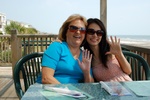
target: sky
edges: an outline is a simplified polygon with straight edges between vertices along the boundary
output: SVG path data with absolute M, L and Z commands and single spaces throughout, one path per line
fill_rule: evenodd
M 80 14 L 84 16 L 88 19 L 89 18 L 99 18 L 100 20 L 100 0 L 0 0 L 0 13 L 4 13 L 6 15 L 6 19 L 15 20 L 21 22 L 28 23 L 41 32 L 44 32 L 54 34 L 58 34 L 59 30 L 59 29 L 63 23 L 70 15 L 75 14 Z M 108 35 L 150 35 L 150 0 L 107 0 L 107 29 Z

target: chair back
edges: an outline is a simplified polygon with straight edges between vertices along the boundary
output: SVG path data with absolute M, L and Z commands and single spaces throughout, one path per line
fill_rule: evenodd
M 16 92 L 19 98 L 21 98 L 29 87 L 31 85 L 35 83 L 37 78 L 41 71 L 41 64 L 43 53 L 43 52 L 38 53 L 38 52 L 36 53 L 32 53 L 22 57 L 20 60 L 18 60 L 14 68 L 13 75 L 15 88 L 16 90 Z
M 124 51 L 130 51 L 130 50 L 123 46 L 121 46 L 121 49 Z
M 123 53 L 126 58 L 130 64 L 132 69 L 132 72 L 130 76 L 132 79 L 132 80 L 136 81 L 137 80 L 150 80 L 150 68 L 147 62 L 143 57 L 138 54 L 134 53 L 130 51 L 124 51 L 123 49 Z

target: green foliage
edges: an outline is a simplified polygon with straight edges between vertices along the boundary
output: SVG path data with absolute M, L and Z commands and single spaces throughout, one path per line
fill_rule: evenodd
M 0 35 L 2 35 L 2 31 L 0 31 Z
M 37 34 L 39 32 L 34 28 L 26 28 L 26 32 L 24 33 L 29 34 Z
M 19 33 L 24 33 L 25 31 L 25 27 L 21 26 L 19 23 L 12 21 L 11 20 L 10 24 L 5 26 L 5 30 L 6 34 L 11 34 L 11 30 L 14 29 L 18 30 Z
M 17 30 L 19 34 L 37 34 L 38 31 L 34 28 L 27 28 L 23 26 L 19 23 L 14 21 L 11 21 L 10 24 L 5 26 L 5 33 L 7 34 L 11 34 L 11 31 L 12 29 L 16 29 Z
M 11 59 L 11 50 L 6 50 L 8 51 L 0 51 L 0 56 L 1 54 L 0 58 L 0 62 L 12 62 Z M 2 57 L 2 55 L 3 55 L 3 56 Z

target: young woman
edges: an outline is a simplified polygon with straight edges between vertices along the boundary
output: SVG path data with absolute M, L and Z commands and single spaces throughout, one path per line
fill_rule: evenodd
M 124 56 L 121 49 L 120 43 L 120 39 L 118 39 L 115 37 L 110 37 L 110 41 L 111 40 L 110 42 L 107 37 L 106 30 L 103 24 L 100 20 L 96 18 L 94 19 L 91 18 L 87 20 L 88 24 L 87 26 L 86 37 L 86 41 L 84 45 L 84 49 L 88 49 L 93 55 L 92 62 L 93 78 L 94 77 L 96 81 L 132 81 L 132 79 L 128 76 L 131 72 L 131 68 L 130 65 Z

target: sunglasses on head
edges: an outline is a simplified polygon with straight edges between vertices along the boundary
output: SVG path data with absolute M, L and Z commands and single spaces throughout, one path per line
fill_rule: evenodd
M 87 29 L 87 34 L 92 35 L 94 35 L 96 32 L 97 36 L 102 36 L 104 33 L 104 31 L 100 30 L 95 31 L 94 29 Z
M 85 34 L 86 32 L 86 28 L 82 27 L 79 28 L 79 27 L 72 25 L 70 25 L 68 29 L 71 31 L 69 32 L 77 32 L 79 30 L 81 34 Z

